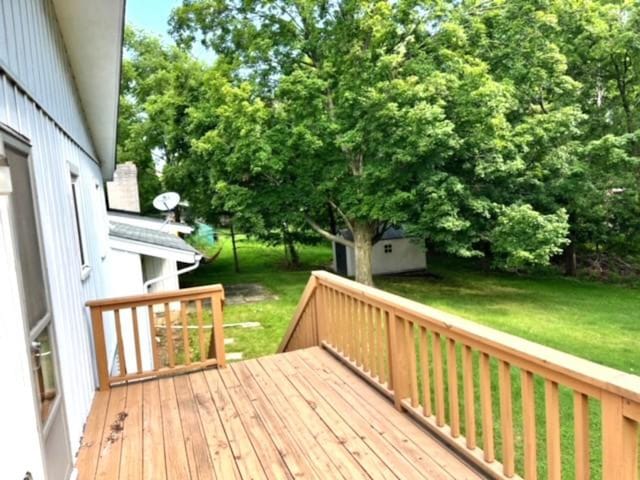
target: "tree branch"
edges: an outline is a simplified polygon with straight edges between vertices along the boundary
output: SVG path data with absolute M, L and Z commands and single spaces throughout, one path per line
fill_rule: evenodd
M 309 216 L 305 215 L 305 219 L 310 226 L 318 233 L 325 238 L 330 241 L 338 243 L 348 247 L 354 248 L 354 242 L 330 233 L 321 227 L 314 221 Z
M 353 231 L 353 226 L 350 221 L 344 213 L 334 202 L 330 201 L 327 202 L 335 209 L 345 222 L 347 227 L 352 231 Z
M 372 244 L 375 244 L 381 240 L 383 235 L 389 227 L 389 223 L 385 221 L 380 224 L 376 227 L 376 232 L 372 239 Z

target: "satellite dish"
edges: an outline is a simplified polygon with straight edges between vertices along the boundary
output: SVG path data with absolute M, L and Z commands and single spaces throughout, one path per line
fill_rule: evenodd
M 153 205 L 157 210 L 165 212 L 167 211 L 171 211 L 176 208 L 176 207 L 180 201 L 180 195 L 175 192 L 165 192 L 155 197 L 153 201 Z

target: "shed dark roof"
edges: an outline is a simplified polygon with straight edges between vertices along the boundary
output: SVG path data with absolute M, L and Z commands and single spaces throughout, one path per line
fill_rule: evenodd
M 400 239 L 406 237 L 404 230 L 402 228 L 398 228 L 390 227 L 385 231 L 380 240 L 380 241 L 389 240 Z M 353 240 L 353 235 L 351 231 L 347 229 L 345 229 L 340 232 L 343 237 L 348 240 Z
M 122 239 L 135 241 L 172 249 L 202 255 L 198 251 L 179 237 L 169 233 L 128 224 L 120 223 L 112 221 L 110 224 L 110 235 Z

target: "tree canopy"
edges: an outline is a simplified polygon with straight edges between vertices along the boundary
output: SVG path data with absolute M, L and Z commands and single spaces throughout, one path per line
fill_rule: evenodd
M 335 2 L 304 0 L 184 0 L 172 15 L 171 28 L 178 47 L 163 46 L 142 34 L 129 44 L 133 54 L 125 106 L 133 111 L 121 142 L 123 152 L 162 151 L 168 162 L 164 182 L 181 191 L 203 219 L 225 212 L 262 237 L 308 238 L 310 228 L 326 238 L 355 248 L 357 279 L 371 284 L 371 247 L 387 227 L 398 224 L 423 243 L 460 256 L 489 256 L 495 264 L 513 268 L 544 264 L 564 250 L 604 248 L 616 252 L 637 252 L 640 229 L 638 186 L 640 71 L 640 8 L 635 2 L 576 1 L 385 1 L 343 0 Z M 217 54 L 214 65 L 203 65 L 183 53 L 197 40 Z M 336 226 L 352 230 L 353 241 L 336 234 Z

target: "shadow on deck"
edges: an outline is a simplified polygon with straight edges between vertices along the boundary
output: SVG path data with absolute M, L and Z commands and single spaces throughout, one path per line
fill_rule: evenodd
M 315 347 L 232 364 L 225 369 L 211 369 L 183 375 L 134 383 L 97 393 L 77 461 L 79 480 L 99 478 L 118 479 L 193 479 L 330 478 L 469 479 L 482 477 L 407 416 L 398 412 L 390 401 L 324 349 Z

